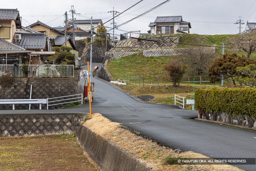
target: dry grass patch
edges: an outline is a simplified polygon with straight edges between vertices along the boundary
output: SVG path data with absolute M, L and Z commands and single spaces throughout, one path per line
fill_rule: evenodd
M 186 152 L 180 153 L 179 150 L 174 150 L 163 146 L 159 146 L 157 143 L 139 136 L 138 136 L 126 129 L 122 128 L 122 125 L 118 123 L 112 122 L 106 118 L 99 114 L 94 114 L 92 119 L 85 121 L 84 125 L 93 131 L 102 136 L 123 149 L 129 153 L 134 155 L 138 159 L 142 162 L 147 164 L 147 165 L 155 170 L 165 171 L 169 170 L 173 171 L 188 170 L 202 170 L 209 171 L 216 170 L 235 171 L 241 169 L 228 165 L 171 165 L 165 164 L 165 161 L 168 156 L 171 156 L 175 158 L 181 157 L 182 158 L 208 158 L 205 156 L 197 153 L 191 152 Z

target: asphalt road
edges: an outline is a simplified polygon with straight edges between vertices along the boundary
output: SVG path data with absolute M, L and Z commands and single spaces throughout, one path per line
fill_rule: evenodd
M 192 151 L 200 153 L 213 158 L 256 158 L 256 132 L 223 126 L 221 125 L 197 121 L 190 118 L 197 117 L 197 112 L 193 111 L 182 110 L 174 106 L 159 104 L 151 104 L 140 102 L 112 85 L 98 78 L 93 78 L 93 82 L 95 82 L 95 98 L 92 104 L 93 113 L 100 113 L 111 120 L 117 122 L 122 123 L 132 129 L 140 132 L 145 136 L 149 137 L 164 145 L 183 151 Z M 49 111 L 51 113 L 89 112 L 87 103 L 86 105 L 70 109 Z M 43 113 L 48 111 L 1 111 L 0 113 Z M 256 169 L 256 165 L 237 165 L 238 167 L 246 170 L 255 171 Z
M 177 148 L 183 151 L 192 151 L 200 153 L 213 158 L 256 158 L 256 132 L 223 126 L 221 125 L 197 121 L 190 118 L 197 117 L 197 112 L 178 109 L 176 106 L 172 106 L 160 104 L 149 104 L 140 102 L 106 82 L 95 78 L 93 80 L 96 86 L 95 99 L 92 106 L 93 113 L 100 113 L 111 120 L 117 122 L 122 123 L 130 128 L 140 132 L 144 135 L 153 139 L 160 143 L 176 149 Z M 240 165 L 237 167 L 247 170 L 256 171 L 256 165 Z

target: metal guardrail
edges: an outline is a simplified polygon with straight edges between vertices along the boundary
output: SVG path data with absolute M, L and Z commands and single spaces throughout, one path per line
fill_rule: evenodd
M 83 103 L 83 93 L 79 94 L 77 94 L 73 95 L 63 96 L 51 98 L 47 98 L 47 110 L 48 110 L 50 106 L 64 105 L 67 104 L 77 102 L 81 102 L 82 105 Z
M 70 77 L 74 78 L 74 65 L 36 65 L 12 64 L 0 64 L 0 76 L 3 75 L 10 74 L 14 77 L 42 77 L 47 77 L 54 78 L 52 77 L 65 78 L 70 78 Z M 27 75 L 26 73 L 27 71 Z
M 3 104 L 11 104 L 12 106 L 12 110 L 15 110 L 15 104 L 27 104 L 31 105 L 32 104 L 39 104 L 39 110 L 42 110 L 42 104 L 46 104 L 47 106 L 47 110 L 48 110 L 50 106 L 64 105 L 67 104 L 75 102 L 81 102 L 79 103 L 83 104 L 83 93 L 79 94 L 72 95 L 64 96 L 63 96 L 51 98 L 43 99 L 0 99 L 0 105 Z M 30 111 L 30 108 L 29 109 Z
M 174 104 L 177 105 L 177 104 L 183 108 L 184 110 L 185 108 L 185 97 L 180 96 L 175 94 L 174 97 Z
M 12 106 L 12 110 L 15 110 L 15 104 L 39 104 L 39 110 L 43 109 L 42 108 L 42 104 L 46 104 L 48 103 L 47 99 L 0 99 L 0 104 L 11 104 Z

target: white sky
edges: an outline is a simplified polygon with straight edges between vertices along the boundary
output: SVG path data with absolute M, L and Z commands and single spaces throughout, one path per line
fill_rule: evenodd
M 234 34 L 238 33 L 238 25 L 233 24 L 239 19 L 240 15 L 245 24 L 248 21 L 256 21 L 256 0 L 172 0 L 155 10 L 138 19 L 135 20 L 119 28 L 123 30 L 130 31 L 140 30 L 146 33 L 149 29 L 148 25 L 155 20 L 156 16 L 163 16 L 182 15 L 184 21 L 188 21 L 191 22 L 192 28 L 191 32 L 199 34 Z M 22 23 L 24 27 L 39 20 L 51 26 L 64 26 L 64 15 L 65 11 L 69 11 L 69 19 L 71 16 L 69 10 L 71 9 L 71 5 L 74 5 L 76 12 L 80 14 L 75 15 L 75 19 L 89 19 L 91 16 L 95 19 L 102 19 L 103 22 L 111 18 L 113 14 L 107 13 L 114 8 L 118 11 L 121 12 L 140 0 L 0 0 L 1 4 L 1 8 L 16 8 L 19 10 L 22 17 Z M 138 5 L 125 13 L 116 19 L 117 25 L 121 24 L 155 6 L 164 1 L 165 0 L 145 0 Z M 110 26 L 110 22 L 105 26 Z M 243 30 L 245 29 L 245 25 L 243 25 Z

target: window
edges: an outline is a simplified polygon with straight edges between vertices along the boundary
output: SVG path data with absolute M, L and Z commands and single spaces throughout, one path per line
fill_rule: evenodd
M 170 29 L 169 26 L 163 26 L 161 32 L 162 30 L 162 34 L 169 34 L 170 33 Z
M 180 30 L 183 31 L 188 31 L 188 28 L 186 27 L 181 27 Z
M 6 39 L 10 39 L 10 28 L 8 27 L 1 27 L 0 30 L 0 38 Z

